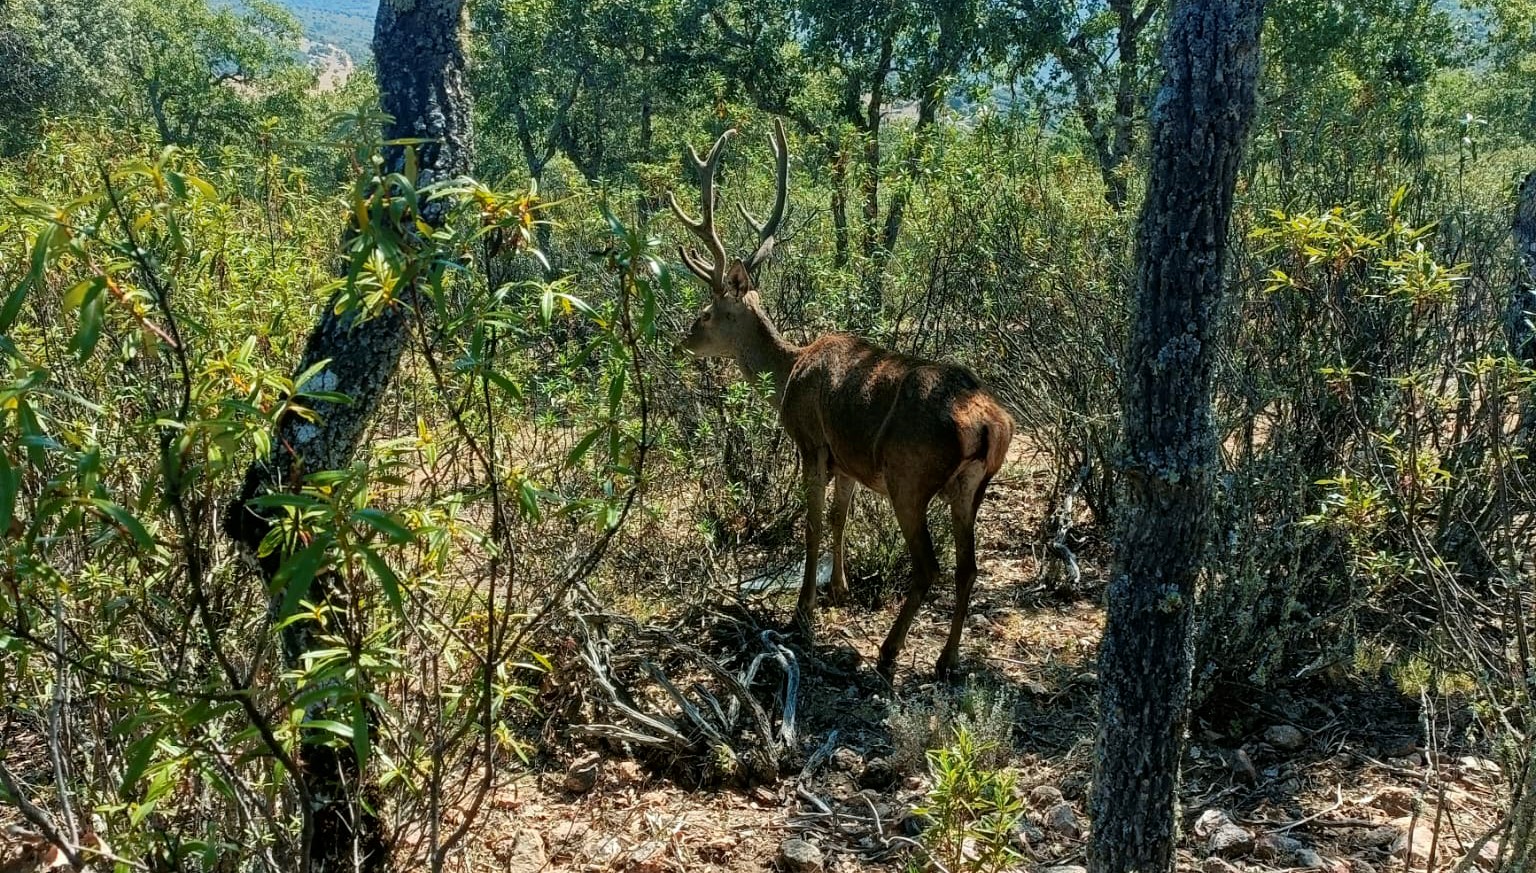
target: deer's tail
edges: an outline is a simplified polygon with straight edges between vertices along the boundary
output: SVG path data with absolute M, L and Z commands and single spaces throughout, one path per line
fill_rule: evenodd
M 982 429 L 986 466 L 989 476 L 995 474 L 1002 467 L 1013 436 L 1013 424 L 1006 412 L 999 410 L 997 415 L 988 417 L 984 422 Z

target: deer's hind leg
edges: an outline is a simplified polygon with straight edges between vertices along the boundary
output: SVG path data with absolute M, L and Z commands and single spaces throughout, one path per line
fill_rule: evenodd
M 829 475 L 827 452 L 822 449 L 802 450 L 803 480 L 806 506 L 805 529 L 805 545 L 806 551 L 804 575 L 795 615 L 795 625 L 808 639 L 812 638 L 813 616 L 816 605 L 819 555 L 825 512 L 825 493 Z
M 913 569 L 914 577 L 896 621 L 880 649 L 877 671 L 889 681 L 893 673 L 895 660 L 902 649 L 913 621 L 939 571 L 926 516 L 926 509 L 937 489 L 925 488 L 902 488 L 892 486 L 889 491 L 891 502 L 914 564 Z
M 832 559 L 833 561 L 828 600 L 835 605 L 843 605 L 849 602 L 850 596 L 846 577 L 844 532 L 854 493 L 855 480 L 848 476 L 840 473 L 834 475 L 833 488 L 833 500 L 830 514 Z
M 975 520 L 991 476 L 981 464 L 969 464 L 961 470 L 946 488 L 946 496 L 951 509 L 956 556 L 955 599 L 949 635 L 936 666 L 936 673 L 942 677 L 949 676 L 959 666 L 959 646 L 967 616 L 977 574 L 975 539 Z

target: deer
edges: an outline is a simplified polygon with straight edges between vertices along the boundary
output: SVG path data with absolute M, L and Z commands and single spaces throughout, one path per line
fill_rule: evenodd
M 702 160 L 690 144 L 687 150 L 697 171 L 701 197 L 698 219 L 689 215 L 669 192 L 670 211 L 704 247 L 678 246 L 683 265 L 711 290 L 711 297 L 678 345 L 697 358 L 731 358 L 750 381 L 768 384 L 782 427 L 799 453 L 805 500 L 805 564 L 794 621 L 799 632 L 811 640 L 828 484 L 833 486 L 830 518 L 832 561 L 828 598 L 834 605 L 848 602 L 844 534 L 856 483 L 889 499 L 913 563 L 913 578 L 895 622 L 880 648 L 876 671 L 889 682 L 911 626 L 940 570 L 926 515 L 933 498 L 942 495 L 952 515 L 956 558 L 954 608 L 947 640 L 935 666 L 939 677 L 950 677 L 958 667 L 960 642 L 977 573 L 975 524 L 987 487 L 1002 466 L 1013 436 L 1012 416 L 968 368 L 895 353 L 848 333 L 828 333 L 800 347 L 785 340 L 763 308 L 753 277 L 773 253 L 787 205 L 789 152 L 782 122 L 776 118 L 769 140 L 776 166 L 775 200 L 767 219 L 760 222 L 739 204 L 739 211 L 758 237 L 755 248 L 744 258 L 729 258 L 716 226 L 715 178 L 723 150 L 736 131 L 725 130 Z

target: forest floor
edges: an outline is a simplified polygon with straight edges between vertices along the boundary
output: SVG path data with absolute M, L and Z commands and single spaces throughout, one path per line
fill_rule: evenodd
M 570 759 L 501 787 L 458 861 L 461 870 L 544 871 L 717 871 L 812 870 L 842 871 L 912 869 L 913 810 L 933 784 L 912 741 L 915 722 L 941 723 L 955 708 L 953 691 L 933 684 L 932 666 L 946 634 L 952 594 L 940 590 L 915 622 L 892 689 L 870 667 L 898 604 L 824 610 L 815 654 L 823 670 L 806 675 L 798 717 L 808 764 L 798 777 L 747 790 L 691 790 L 623 758 L 585 756 L 585 776 L 571 779 Z M 1252 695 L 1230 692 L 1208 702 L 1194 721 L 1184 771 L 1179 868 L 1207 873 L 1312 869 L 1341 873 L 1436 870 L 1491 868 L 1498 847 L 1478 840 L 1501 819 L 1502 778 L 1486 749 L 1442 747 L 1428 741 L 1419 702 L 1385 685 L 1335 682 Z M 1007 870 L 1070 868 L 1086 864 L 1087 790 L 1091 774 L 1096 702 L 1095 656 L 1103 624 L 1101 598 L 1108 550 L 1086 548 L 1081 590 L 1067 600 L 1049 594 L 1040 581 L 1038 545 L 1048 479 L 1017 457 L 992 487 L 978 526 L 981 573 L 962 652 L 971 687 L 998 689 L 1015 725 L 1005 763 L 1014 769 L 1029 815 L 1012 840 L 1021 858 Z M 798 839 L 813 845 L 808 864 L 784 855 L 785 842 Z M 856 511 L 888 511 L 867 494 Z
M 799 775 L 749 789 L 694 789 L 619 756 L 595 758 L 577 745 L 497 787 L 469 836 L 449 860 L 451 871 L 691 873 L 695 871 L 901 871 L 915 868 L 915 807 L 934 784 L 922 760 L 922 745 L 953 724 L 960 705 L 953 688 L 933 682 L 932 667 L 947 630 L 952 594 L 941 586 L 915 622 L 892 689 L 870 667 L 897 603 L 822 610 L 820 638 L 807 661 L 798 714 L 804 765 Z M 1488 750 L 1426 741 L 1425 723 L 1456 720 L 1453 713 L 1427 719 L 1418 701 L 1385 684 L 1337 683 L 1295 687 L 1260 695 L 1228 690 L 1205 704 L 1194 720 L 1184 774 L 1179 868 L 1203 873 L 1319 869 L 1335 873 L 1404 873 L 1492 868 L 1498 846 L 1478 841 L 1502 816 L 1503 779 Z M 1108 554 L 1103 544 L 1082 548 L 1084 575 L 1077 593 L 1056 596 L 1041 582 L 1039 536 L 1049 480 L 1017 457 L 994 484 L 978 525 L 981 572 L 962 651 L 968 689 L 996 711 L 973 713 L 977 733 L 1002 740 L 997 763 L 1013 768 L 1028 813 L 1011 840 L 1020 858 L 1005 870 L 1074 873 L 1085 861 L 1096 693 L 1095 658 L 1104 618 L 1100 604 Z M 14 856 L 20 849 L 0 833 L 0 871 L 39 869 Z M 772 601 L 766 621 L 787 617 L 792 592 Z M 783 853 L 792 839 L 811 856 L 798 864 Z M 889 511 L 866 494 L 855 511 Z

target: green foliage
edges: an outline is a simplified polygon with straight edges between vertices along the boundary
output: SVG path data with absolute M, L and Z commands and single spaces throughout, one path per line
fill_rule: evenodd
M 926 757 L 933 785 L 914 813 L 929 820 L 920 840 L 931 865 L 923 868 L 965 873 L 998 873 L 1021 860 L 1014 846 L 1014 833 L 1024 821 L 1025 806 L 1017 793 L 1015 776 L 1007 769 L 990 769 L 982 762 L 991 745 L 974 737 L 964 726 L 956 726 L 950 745 L 930 751 Z

